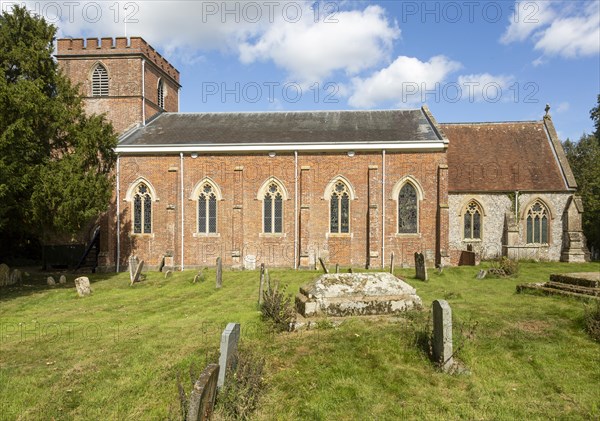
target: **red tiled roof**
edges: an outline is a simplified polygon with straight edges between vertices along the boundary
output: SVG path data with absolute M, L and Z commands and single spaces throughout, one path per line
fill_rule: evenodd
M 559 141 L 552 138 L 556 133 L 550 121 L 547 128 L 543 120 L 530 122 L 440 124 L 449 141 L 448 155 L 449 177 L 449 192 L 495 192 L 520 191 L 569 191 L 564 178 L 571 188 L 576 187 Z M 562 169 L 558 157 L 563 163 Z

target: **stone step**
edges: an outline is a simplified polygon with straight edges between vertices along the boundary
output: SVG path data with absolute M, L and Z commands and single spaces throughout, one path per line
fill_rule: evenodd
M 588 272 L 590 273 L 575 273 L 553 274 L 550 275 L 550 281 L 558 283 L 575 285 L 590 288 L 600 288 L 600 273 Z
M 600 300 L 600 296 L 596 296 L 585 294 L 578 293 L 554 288 L 544 287 L 545 283 L 530 283 L 528 284 L 523 284 L 517 285 L 516 289 L 517 293 L 536 291 L 541 292 L 545 294 L 552 295 L 561 295 L 584 300 Z
M 578 293 L 590 295 L 595 296 L 600 296 L 600 288 L 593 288 L 582 286 L 576 285 L 557 282 L 549 281 L 544 284 L 545 287 L 551 288 Z

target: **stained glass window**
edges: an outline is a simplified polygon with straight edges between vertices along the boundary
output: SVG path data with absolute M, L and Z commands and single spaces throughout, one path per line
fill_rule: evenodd
M 481 239 L 481 216 L 482 212 L 478 204 L 474 201 L 470 201 L 467 206 L 464 215 L 464 239 Z
M 416 188 L 410 183 L 406 183 L 400 191 L 398 198 L 398 233 L 418 233 L 418 206 Z
M 217 233 L 217 204 L 216 195 L 213 186 L 207 182 L 202 188 L 201 192 L 198 198 L 198 232 L 203 233 Z
M 548 244 L 548 211 L 546 207 L 539 199 L 530 208 L 527 213 L 526 224 L 526 231 L 527 243 L 534 244 Z
M 107 96 L 109 95 L 109 80 L 107 71 L 105 67 L 100 64 L 97 64 L 93 71 L 92 76 L 92 96 L 96 97 Z
M 338 181 L 335 185 L 331 196 L 330 205 L 330 233 L 349 233 L 350 197 L 348 186 L 343 181 Z
M 281 189 L 277 183 L 271 183 L 268 188 L 267 192 L 264 197 L 263 204 L 263 217 L 264 233 L 283 233 L 283 195 Z
M 152 232 L 152 198 L 149 190 L 146 184 L 140 183 L 137 188 L 133 200 L 133 219 L 134 233 L 139 234 L 148 234 Z

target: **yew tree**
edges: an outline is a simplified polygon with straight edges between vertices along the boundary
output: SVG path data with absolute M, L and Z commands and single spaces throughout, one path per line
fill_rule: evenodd
M 25 8 L 17 7 L 0 15 L 0 237 L 3 241 L 1 253 L 6 253 L 8 248 L 27 239 L 43 240 L 44 233 L 76 233 L 108 207 L 113 184 L 111 173 L 116 160 L 114 149 L 118 140 L 111 125 L 103 116 L 87 116 L 84 111 L 82 98 L 79 91 L 59 69 L 53 55 L 56 28 L 42 18 L 29 14 Z

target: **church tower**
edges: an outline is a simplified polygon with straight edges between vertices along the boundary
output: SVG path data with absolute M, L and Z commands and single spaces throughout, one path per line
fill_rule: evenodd
M 117 133 L 121 134 L 139 125 L 144 124 L 154 116 L 162 112 L 179 112 L 180 74 L 174 67 L 145 41 L 141 37 L 119 38 L 102 38 L 99 43 L 98 38 L 78 39 L 58 39 L 56 57 L 60 67 L 74 84 L 80 84 L 85 100 L 85 109 L 88 114 L 99 114 L 106 113 L 107 117 L 112 123 Z

